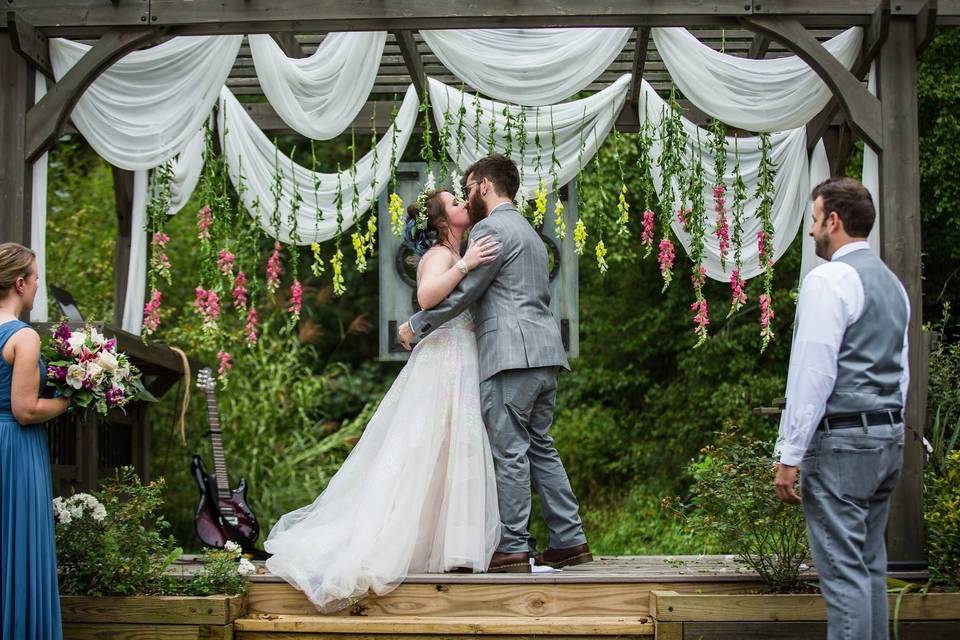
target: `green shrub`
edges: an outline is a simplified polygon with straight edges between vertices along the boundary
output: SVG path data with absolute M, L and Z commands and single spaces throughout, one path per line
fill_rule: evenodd
M 926 508 L 927 542 L 930 573 L 934 581 L 956 588 L 960 586 L 960 451 L 954 449 L 946 458 L 943 471 L 939 474 L 928 474 Z
M 745 564 L 758 573 L 762 581 L 774 590 L 788 590 L 798 586 L 801 563 L 809 556 L 804 515 L 799 507 L 783 503 L 777 496 L 773 484 L 773 459 L 769 451 L 769 444 L 734 431 L 720 433 L 717 443 L 703 449 L 701 458 L 690 465 L 688 470 L 694 478 L 693 497 L 690 504 L 685 508 L 687 525 L 694 530 L 707 532 L 720 549 L 738 555 Z
M 160 513 L 165 482 L 161 479 L 142 484 L 133 467 L 124 467 L 102 483 L 98 495 L 77 494 L 66 499 L 58 498 L 53 501 L 56 518 L 56 539 L 61 592 L 65 594 L 98 596 L 161 593 L 170 590 L 170 578 L 164 574 L 168 567 L 182 553 L 171 536 L 165 534 L 169 526 Z

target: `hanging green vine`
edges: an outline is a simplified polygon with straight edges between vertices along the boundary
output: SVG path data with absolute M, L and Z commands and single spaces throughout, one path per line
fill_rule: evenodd
M 644 248 L 644 258 L 649 257 L 653 250 L 655 219 L 655 214 L 653 210 L 654 190 L 650 170 L 652 163 L 653 127 L 648 115 L 648 102 L 644 100 L 644 116 L 638 136 L 638 166 L 641 177 L 641 190 L 643 206 L 641 244 Z
M 588 235 L 586 227 L 581 214 L 583 210 L 582 188 L 583 156 L 585 145 L 584 131 L 586 116 L 586 106 L 584 106 L 580 129 L 579 138 L 577 185 L 577 204 L 578 218 L 575 226 L 574 233 L 575 253 L 582 256 Z
M 741 277 L 743 237 L 744 207 L 747 196 L 747 189 L 741 175 L 738 142 L 738 138 L 735 138 L 735 164 L 732 175 L 734 179 L 732 183 L 734 196 L 731 212 L 733 219 L 732 245 L 734 252 L 734 267 L 731 273 L 730 283 L 731 289 L 731 306 L 727 316 L 728 318 L 741 309 L 747 301 L 745 279 Z
M 703 195 L 705 186 L 704 170 L 702 164 L 702 153 L 698 130 L 695 153 L 691 150 L 689 179 L 687 193 L 691 206 L 686 219 L 686 227 L 690 237 L 690 257 L 692 262 L 691 277 L 695 298 L 691 306 L 695 313 L 693 320 L 696 325 L 694 331 L 699 337 L 695 347 L 701 346 L 707 340 L 709 323 L 708 304 L 703 292 L 706 276 L 703 259 L 706 229 L 706 215 Z
M 560 194 L 560 187 L 558 175 L 558 170 L 560 163 L 557 154 L 557 141 L 556 132 L 553 115 L 553 108 L 551 105 L 550 112 L 551 144 L 551 166 L 550 171 L 553 191 L 555 200 L 554 213 L 554 229 L 556 237 L 561 241 L 565 238 L 566 230 L 566 225 L 564 213 L 564 206 Z
M 761 222 L 761 229 L 757 236 L 760 265 L 763 269 L 763 285 L 764 293 L 760 295 L 761 351 L 764 351 L 774 337 L 772 322 L 775 316 L 772 296 L 774 268 L 774 228 L 771 217 L 772 213 L 774 191 L 775 167 L 770 156 L 770 137 L 768 133 L 760 133 L 761 156 L 758 182 L 754 196 L 760 198 L 757 214 Z
M 321 251 L 319 241 L 315 239 L 319 237 L 319 227 L 322 220 L 323 213 L 320 204 L 320 194 L 321 180 L 317 160 L 315 148 L 315 141 L 311 139 L 311 167 L 313 183 L 315 215 L 314 220 L 314 235 L 315 241 L 310 244 L 312 256 L 311 267 L 311 272 L 314 277 L 319 279 L 324 272 L 325 266 L 321 255 Z

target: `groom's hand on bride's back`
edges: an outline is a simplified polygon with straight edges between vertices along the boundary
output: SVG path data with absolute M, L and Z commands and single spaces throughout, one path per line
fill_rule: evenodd
M 412 345 L 415 335 L 408 322 L 404 322 L 398 329 L 398 339 L 402 346 L 408 351 L 412 350 Z

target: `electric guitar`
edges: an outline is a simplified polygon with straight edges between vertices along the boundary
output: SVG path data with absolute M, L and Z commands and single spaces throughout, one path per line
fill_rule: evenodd
M 244 551 L 258 557 L 264 555 L 254 547 L 259 534 L 259 526 L 255 516 L 246 501 L 247 488 L 245 479 L 241 479 L 236 489 L 231 490 L 227 473 L 215 396 L 215 381 L 209 368 L 204 368 L 198 372 L 197 386 L 205 392 L 213 453 L 213 474 L 209 474 L 205 471 L 200 455 L 193 455 L 191 471 L 200 492 L 200 498 L 195 517 L 196 531 L 203 543 L 211 547 L 222 548 L 228 540 L 239 544 Z

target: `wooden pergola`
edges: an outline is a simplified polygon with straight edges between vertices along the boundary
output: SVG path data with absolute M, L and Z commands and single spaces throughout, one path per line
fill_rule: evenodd
M 881 255 L 906 286 L 913 311 L 910 327 L 910 368 L 912 373 L 906 423 L 919 437 L 907 437 L 904 471 L 895 495 L 888 532 L 890 560 L 914 564 L 923 560 L 922 435 L 925 420 L 927 351 L 921 333 L 921 233 L 916 65 L 918 52 L 931 40 L 937 26 L 960 26 L 960 0 L 846 0 L 486 0 L 482 2 L 443 0 L 368 0 L 360 3 L 329 0 L 6 0 L 0 39 L 0 239 L 30 245 L 32 161 L 51 148 L 67 126 L 72 107 L 96 77 L 126 53 L 180 35 L 273 33 L 289 56 L 309 55 L 327 31 L 382 30 L 390 32 L 372 99 L 356 118 L 356 130 L 370 129 L 375 98 L 378 130 L 387 129 L 390 110 L 382 105 L 412 82 L 423 96 L 427 74 L 450 83 L 458 82 L 425 46 L 416 31 L 428 29 L 574 27 L 633 27 L 634 33 L 625 49 L 590 89 L 596 91 L 624 72 L 633 72 L 634 82 L 617 123 L 621 131 L 636 130 L 640 76 L 662 90 L 669 86 L 669 78 L 649 35 L 652 26 L 683 26 L 717 49 L 722 38 L 727 52 L 755 57 L 797 54 L 818 73 L 835 94 L 832 101 L 808 126 L 808 148 L 825 138 L 833 172 L 840 173 L 853 133 L 880 153 Z M 47 41 L 51 36 L 95 41 L 94 47 L 34 105 L 34 69 L 52 78 Z M 115 168 L 118 226 L 115 285 L 117 309 L 123 308 L 130 243 L 131 173 Z M 851 71 L 843 67 L 820 43 L 851 25 L 865 27 L 863 50 Z M 227 83 L 235 93 L 260 94 L 248 49 L 244 46 Z M 265 100 L 246 105 L 253 118 L 269 133 L 287 129 Z M 878 97 L 871 96 L 862 81 L 874 60 L 878 70 Z M 702 123 L 706 118 L 692 110 L 689 117 Z

